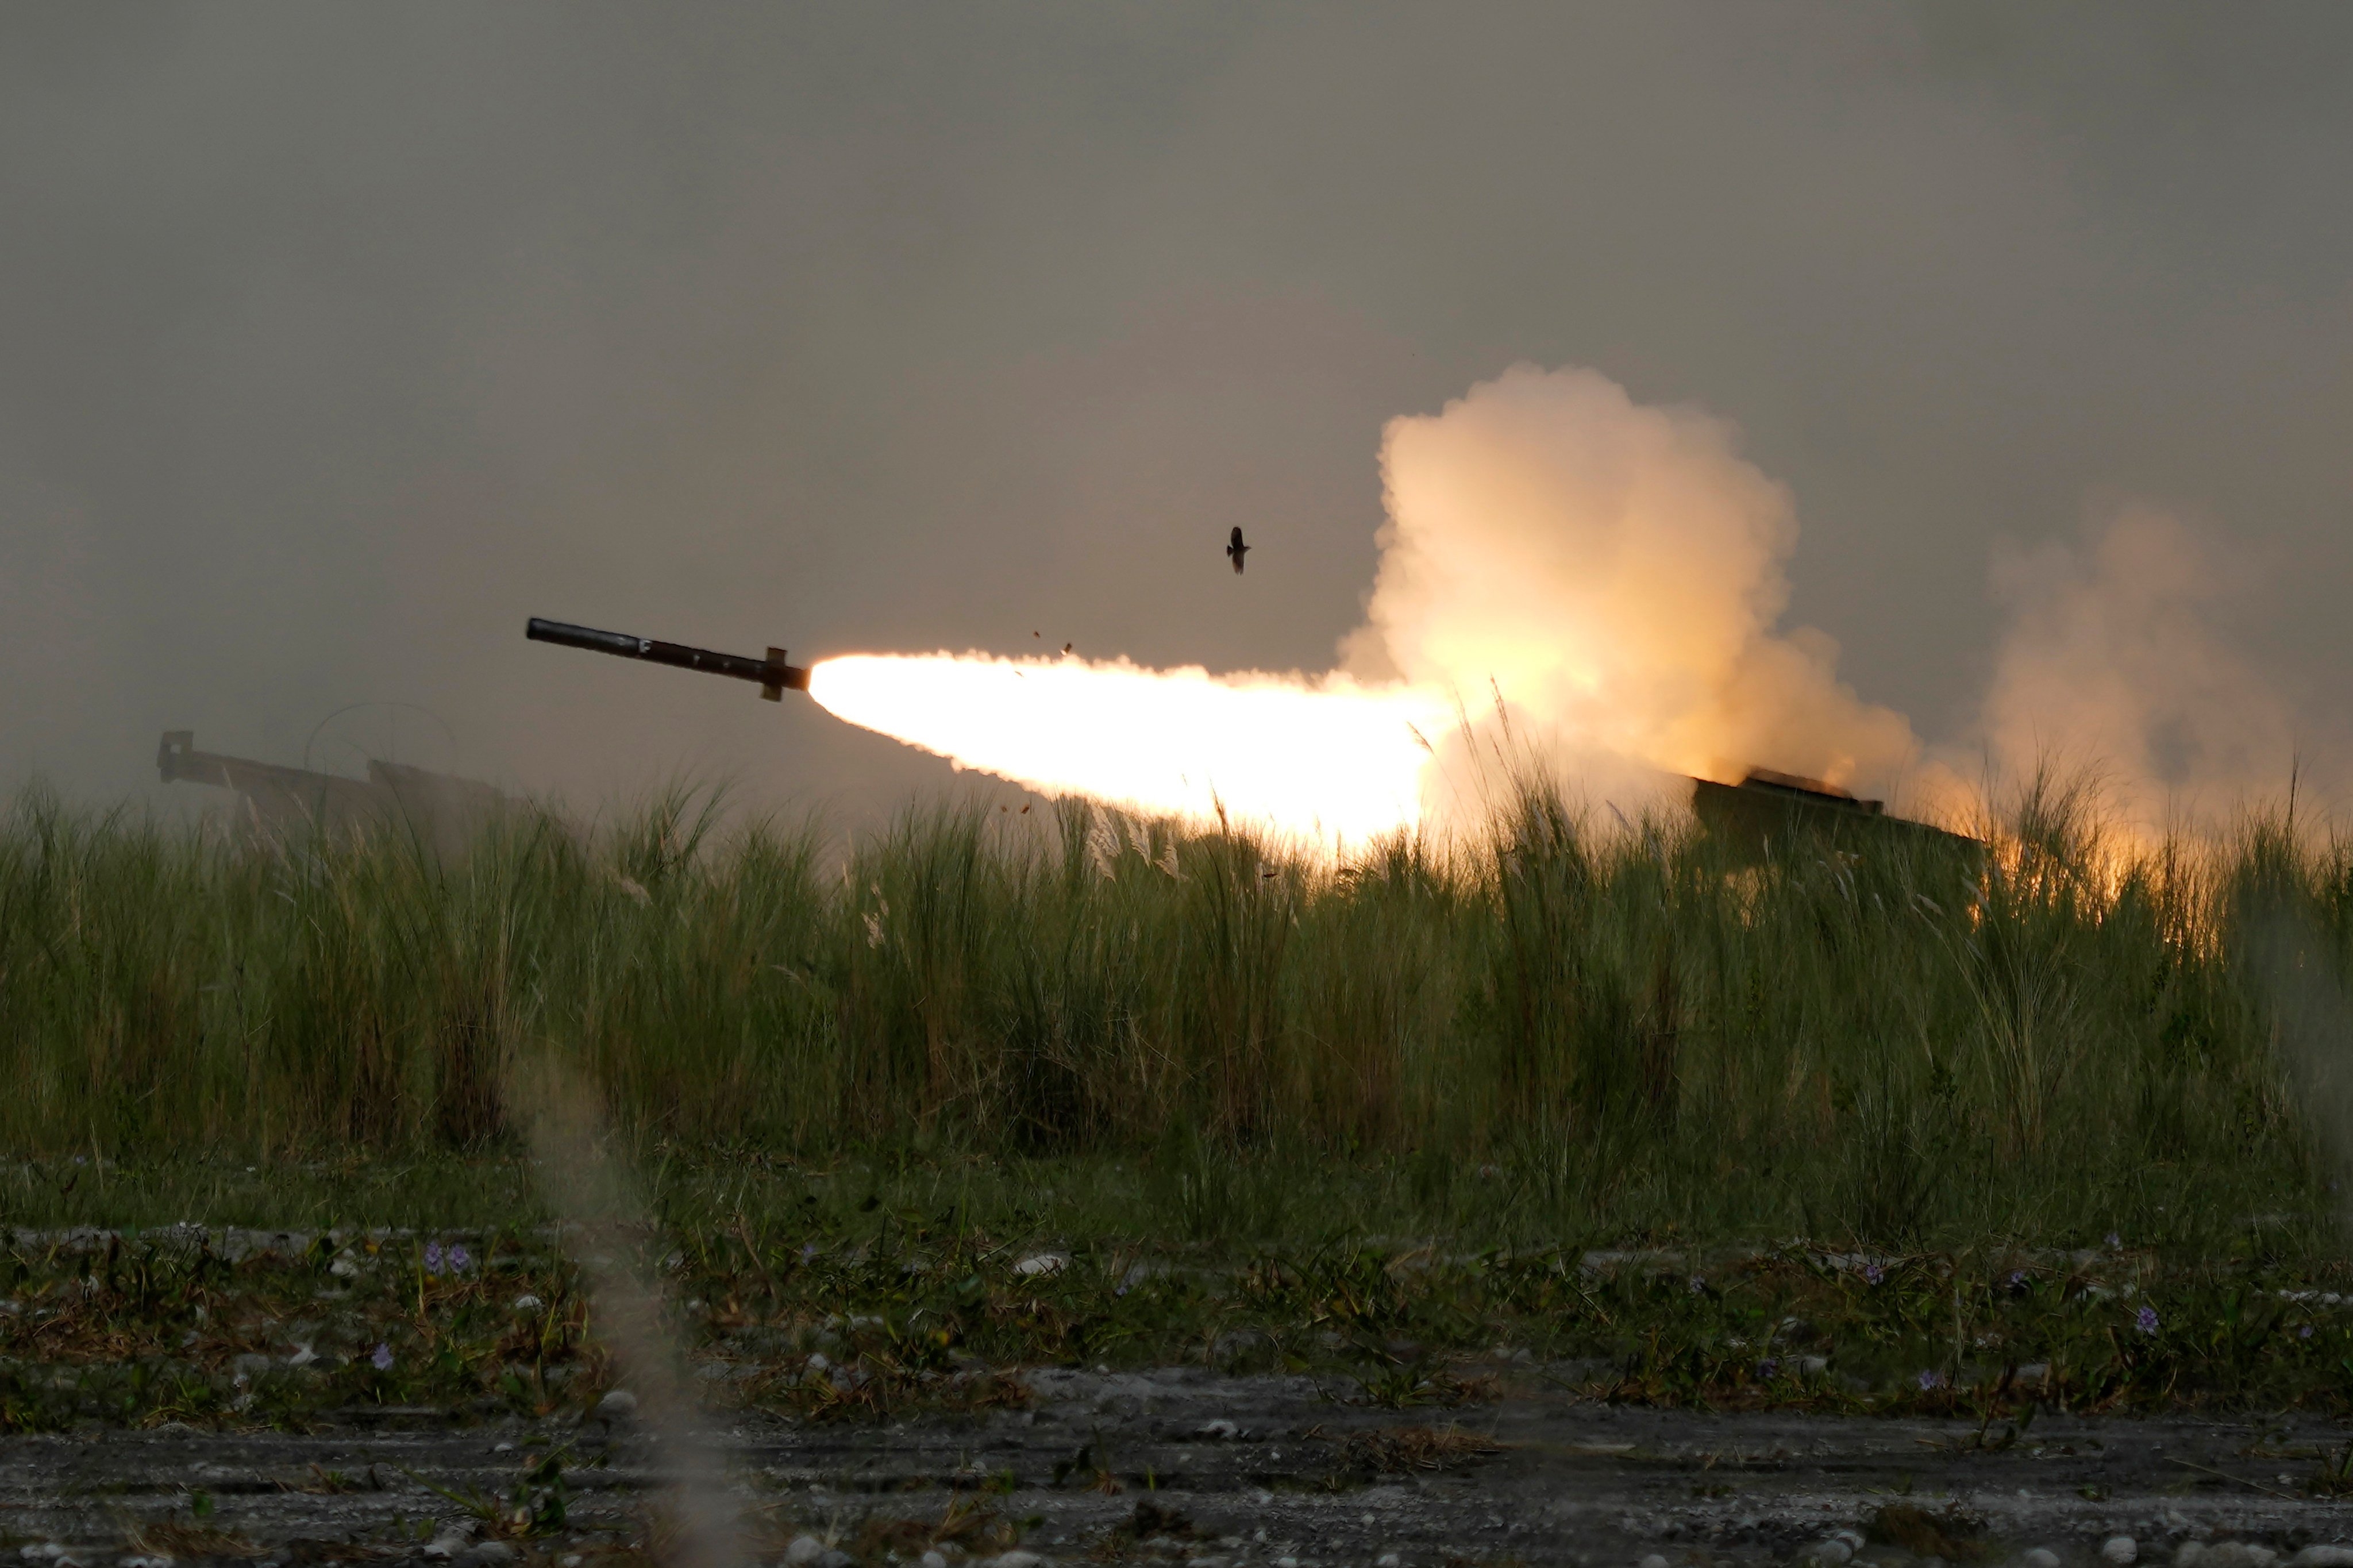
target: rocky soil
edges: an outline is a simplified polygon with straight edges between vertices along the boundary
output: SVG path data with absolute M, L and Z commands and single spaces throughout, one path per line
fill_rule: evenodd
M 2347 1433 L 2327 1421 L 2088 1420 L 2044 1414 L 2023 1429 L 1933 1419 L 1668 1412 L 1529 1392 L 1450 1409 L 1380 1409 L 1338 1400 L 1306 1377 L 1230 1377 L 1172 1367 L 1141 1373 L 1031 1371 L 1029 1407 L 889 1424 L 745 1419 L 708 1435 L 727 1454 L 747 1559 L 844 1568 L 854 1563 L 996 1560 L 1001 1568 L 1065 1561 L 1185 1563 L 1196 1568 L 1432 1568 L 1457 1563 L 2198 1563 L 2200 1568 L 2352 1564 L 2353 1500 L 2338 1500 Z M 588 1420 L 459 1426 L 435 1410 L 352 1410 L 305 1433 L 99 1429 L 0 1441 L 0 1534 L 31 1568 L 240 1557 L 269 1564 L 364 1560 L 568 1565 L 662 1551 L 663 1444 L 617 1399 Z

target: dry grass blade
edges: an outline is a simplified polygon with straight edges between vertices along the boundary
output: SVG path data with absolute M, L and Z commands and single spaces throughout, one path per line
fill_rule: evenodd
M 908 1558 L 947 1544 L 959 1547 L 968 1553 L 983 1554 L 1012 1546 L 1018 1533 L 997 1516 L 997 1510 L 976 1500 L 953 1496 L 940 1517 L 932 1520 L 870 1515 L 860 1526 L 849 1552 L 862 1562 L 880 1562 L 891 1552 Z
M 1410 1426 L 1366 1429 L 1350 1433 L 1341 1442 L 1342 1458 L 1351 1465 L 1380 1474 L 1403 1474 L 1418 1471 L 1436 1471 L 1456 1467 L 1501 1451 L 1503 1446 L 1490 1436 L 1451 1424 L 1443 1426 Z
M 186 1521 L 164 1521 L 141 1523 L 127 1532 L 127 1542 L 135 1552 L 150 1557 L 179 1561 L 229 1558 L 248 1559 L 259 1556 L 262 1549 L 248 1538 L 227 1530 Z
M 1916 1556 L 1939 1558 L 1951 1563 L 1973 1562 L 1988 1556 L 1992 1549 L 1982 1538 L 1983 1521 L 1953 1505 L 1936 1514 L 1909 1503 L 1891 1503 L 1881 1508 L 1872 1520 L 1869 1531 L 1873 1540 L 1902 1548 Z

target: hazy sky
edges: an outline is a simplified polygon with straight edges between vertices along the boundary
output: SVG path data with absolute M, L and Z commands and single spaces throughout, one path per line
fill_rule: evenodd
M 344 704 L 398 701 L 404 757 L 590 800 L 684 772 L 864 806 L 946 778 L 945 767 L 744 687 L 524 643 L 534 613 L 751 653 L 1059 647 L 1220 668 L 1327 667 L 1372 582 L 1383 422 L 1431 410 L 1515 362 L 1595 367 L 1648 402 L 1695 402 L 1742 426 L 1749 458 L 1792 489 L 1801 527 L 1791 614 L 1841 640 L 1846 678 L 1936 737 L 1962 729 L 1984 689 L 2001 621 L 1989 571 L 2000 539 L 2031 546 L 2126 500 L 2185 515 L 2246 569 L 2232 630 L 2314 723 L 2332 723 L 2353 668 L 2353 6 L 1799 4 L 782 6 L 91 5 L 0 10 L 0 771 L 108 797 L 150 789 L 156 733 L 192 726 L 205 746 L 288 761 Z M 1259 547 L 1238 582 L 1219 553 L 1236 521 Z M 389 710 L 332 720 L 328 733 L 388 734 Z

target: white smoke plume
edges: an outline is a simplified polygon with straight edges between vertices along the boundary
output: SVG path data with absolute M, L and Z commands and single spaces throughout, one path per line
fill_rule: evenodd
M 1998 656 L 1983 711 L 1983 742 L 1998 776 L 2020 781 L 2043 766 L 2094 771 L 2126 819 L 2147 826 L 2212 820 L 2239 803 L 2284 790 L 2295 755 L 2296 730 L 2288 704 L 2219 630 L 2218 612 L 2246 579 L 2179 520 L 2143 505 L 2120 510 L 2087 531 L 2083 541 L 2000 551 L 1994 563 L 1994 585 L 2014 617 Z
M 1751 764 L 1839 782 L 1887 783 L 1919 748 L 1904 716 L 1863 702 L 1835 676 L 1836 643 L 1813 628 L 1778 632 L 1797 526 L 1788 492 L 1738 456 L 1734 428 L 1695 409 L 1642 406 L 1597 372 L 1516 366 L 1430 416 L 1396 418 L 1388 426 L 1382 457 L 1388 515 L 1366 625 L 1343 642 L 1343 659 L 1361 674 L 1387 673 L 1478 698 L 1492 685 L 1553 746 L 1736 782 Z

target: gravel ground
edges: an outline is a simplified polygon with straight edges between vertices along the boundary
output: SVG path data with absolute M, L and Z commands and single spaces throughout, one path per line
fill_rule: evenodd
M 1027 1568 L 1029 1559 L 1187 1563 L 1201 1568 L 1358 1563 L 1421 1568 L 1451 1563 L 1628 1563 L 1916 1562 L 1936 1555 L 2030 1564 L 2092 1562 L 2117 1536 L 2145 1563 L 2206 1559 L 2204 1568 L 2259 1568 L 2270 1552 L 2325 1565 L 2329 1542 L 2353 1542 L 2353 1504 L 2314 1495 L 2323 1451 L 2348 1435 L 2325 1422 L 2041 1418 L 2006 1447 L 1981 1446 L 1977 1427 L 1941 1421 L 1662 1412 L 1530 1394 L 1451 1410 L 1379 1410 L 1336 1403 L 1306 1378 L 1233 1378 L 1171 1367 L 1148 1373 L 1030 1373 L 1031 1409 L 878 1426 L 746 1421 L 713 1432 L 750 1518 L 754 1555 L 846 1568 L 849 1548 L 882 1559 L 871 1518 L 937 1521 L 946 1508 L 987 1506 L 1023 1535 L 1001 1568 Z M 451 1425 L 444 1415 L 377 1412 L 303 1434 L 101 1431 L 0 1442 L 0 1534 L 33 1565 L 241 1555 L 282 1564 L 332 1559 L 456 1561 L 459 1568 L 635 1553 L 663 1481 L 652 1439 L 628 1415 L 572 1425 Z M 568 1519 L 561 1530 L 509 1541 L 478 1514 L 512 1504 L 524 1467 L 567 1445 Z M 942 1547 L 947 1559 L 1002 1552 L 1001 1542 Z M 892 1547 L 912 1562 L 924 1547 L 902 1533 Z

